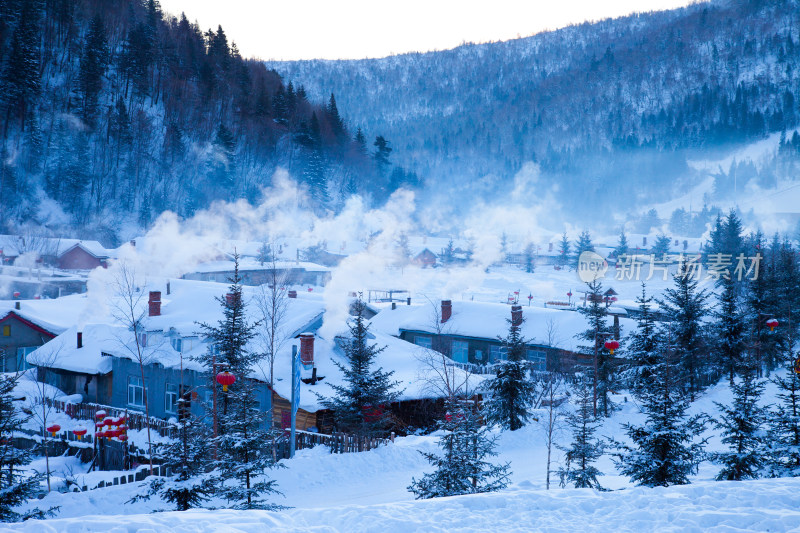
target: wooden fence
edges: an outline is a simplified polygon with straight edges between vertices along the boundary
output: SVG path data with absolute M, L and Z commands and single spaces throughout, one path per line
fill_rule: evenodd
M 145 413 L 94 403 L 72 403 L 46 398 L 47 404 L 58 412 L 64 412 L 73 419 L 90 420 L 95 420 L 97 411 L 104 410 L 107 416 L 114 417 L 127 416 L 126 424 L 129 429 L 140 430 L 147 428 Z M 157 418 L 149 417 L 150 429 L 163 437 L 176 438 L 178 434 L 178 425 Z

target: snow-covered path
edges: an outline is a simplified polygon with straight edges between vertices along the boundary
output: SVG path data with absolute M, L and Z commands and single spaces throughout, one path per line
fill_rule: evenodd
M 352 505 L 313 509 L 294 509 L 282 512 L 240 511 L 197 511 L 121 516 L 94 516 L 19 524 L 0 530 L 33 533 L 68 533 L 108 531 L 132 533 L 139 532 L 259 532 L 263 531 L 324 532 L 450 532 L 467 531 L 496 532 L 567 531 L 662 532 L 725 531 L 800 532 L 800 479 L 779 479 L 744 482 L 702 482 L 686 486 L 653 489 L 637 488 L 601 493 L 586 489 L 544 490 L 520 489 L 499 493 L 363 506 Z

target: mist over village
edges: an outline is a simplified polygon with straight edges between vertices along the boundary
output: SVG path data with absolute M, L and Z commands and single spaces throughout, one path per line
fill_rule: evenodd
M 800 512 L 800 5 L 797 0 L 613 1 L 604 7 L 573 0 L 546 9 L 505 1 L 495 6 L 399 6 L 368 9 L 350 0 L 308 11 L 235 0 L 227 7 L 200 0 L 0 0 L 0 531 L 48 532 L 161 531 L 799 531 Z

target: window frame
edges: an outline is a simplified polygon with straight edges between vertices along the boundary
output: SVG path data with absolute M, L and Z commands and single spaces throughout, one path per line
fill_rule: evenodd
M 146 394 L 147 386 L 146 388 L 140 376 L 128 376 L 127 397 L 127 405 L 134 407 L 139 407 L 144 408 L 146 399 L 147 392 Z M 137 389 L 140 391 L 141 399 L 141 403 L 136 403 Z
M 169 383 L 167 383 L 165 387 L 165 412 L 171 414 L 178 415 L 178 399 L 180 398 L 179 389 L 178 385 Z M 172 400 L 170 401 L 171 396 Z
M 414 335 L 414 344 L 420 347 L 428 349 L 432 349 L 433 341 L 432 336 L 428 335 Z
M 465 340 L 453 339 L 451 342 L 451 359 L 457 362 L 464 363 L 469 363 L 469 342 Z M 463 353 L 463 360 L 457 358 Z

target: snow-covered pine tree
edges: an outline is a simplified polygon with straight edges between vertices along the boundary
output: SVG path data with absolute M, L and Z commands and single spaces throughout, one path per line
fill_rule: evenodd
M 393 372 L 384 372 L 381 368 L 373 369 L 376 356 L 385 349 L 369 342 L 369 325 L 364 318 L 365 304 L 360 294 L 352 308 L 355 315 L 349 324 L 350 338 L 343 345 L 346 363 L 333 362 L 343 374 L 344 385 L 330 384 L 335 394 L 331 397 L 318 396 L 323 406 L 333 412 L 335 425 L 341 431 L 350 431 L 362 436 L 372 436 L 384 433 L 389 422 L 389 405 L 398 398 L 400 393 L 397 389 L 399 383 L 391 380 Z
M 652 310 L 652 305 L 654 300 L 653 296 L 647 296 L 645 283 L 642 283 L 642 294 L 636 300 L 639 311 L 637 318 L 637 328 L 629 335 L 626 347 L 628 364 L 622 374 L 622 379 L 633 393 L 640 391 L 647 386 L 652 374 L 657 357 L 657 352 L 661 338 L 661 333 L 657 327 L 655 316 Z
M 500 425 L 503 429 L 514 431 L 523 427 L 530 418 L 529 410 L 533 404 L 536 388 L 530 377 L 530 366 L 526 358 L 526 342 L 521 333 L 521 327 L 524 321 L 521 306 L 513 306 L 512 311 L 512 319 L 507 319 L 509 330 L 506 338 L 500 338 L 506 351 L 506 359 L 495 364 L 495 376 L 486 383 L 486 399 L 483 408 L 487 423 Z
M 159 456 L 164 458 L 163 466 L 169 469 L 170 475 L 155 477 L 146 488 L 145 492 L 134 496 L 128 503 L 135 503 L 141 500 L 147 500 L 156 495 L 162 500 L 174 505 L 176 511 L 184 511 L 202 506 L 216 490 L 216 478 L 208 472 L 211 468 L 211 451 L 208 445 L 212 438 L 208 425 L 188 414 L 181 408 L 182 417 L 179 423 L 179 432 L 178 439 L 167 443 L 157 443 L 155 448 Z M 186 400 L 181 398 L 178 405 L 182 405 Z
M 702 457 L 704 441 L 696 440 L 705 427 L 705 418 L 701 416 L 688 417 L 686 412 L 691 403 L 683 390 L 679 374 L 675 370 L 675 358 L 669 337 L 666 343 L 662 340 L 652 352 L 648 380 L 640 383 L 634 393 L 646 418 L 644 425 L 624 424 L 623 428 L 633 443 L 629 445 L 612 440 L 611 444 L 617 449 L 615 462 L 623 475 L 627 475 L 637 484 L 651 487 L 687 484 L 689 475 L 695 472 Z
M 770 451 L 771 475 L 779 477 L 800 477 L 800 374 L 796 373 L 795 367 L 796 361 L 800 357 L 800 353 L 788 348 L 784 362 L 785 369 L 782 373 L 776 373 L 772 379 L 779 389 L 777 396 L 780 402 L 774 410 L 768 415 L 769 425 L 768 440 Z M 790 346 L 795 339 L 790 335 Z
M 604 446 L 594 435 L 599 425 L 596 418 L 593 414 L 593 397 L 589 383 L 581 382 L 576 386 L 577 398 L 577 403 L 575 411 L 566 417 L 566 423 L 572 433 L 572 441 L 569 447 L 559 447 L 565 454 L 565 465 L 558 471 L 560 478 L 561 485 L 573 484 L 575 488 L 592 488 L 598 490 L 603 490 L 597 478 L 603 474 L 593 465 L 604 454 Z
M 670 318 L 670 328 L 674 347 L 678 356 L 677 362 L 682 371 L 682 381 L 692 400 L 701 389 L 703 384 L 711 381 L 712 370 L 709 358 L 705 357 L 706 337 L 702 320 L 708 313 L 706 302 L 709 297 L 708 291 L 698 289 L 699 280 L 684 261 L 673 276 L 674 287 L 664 290 L 664 300 L 657 300 L 663 313 Z
M 591 238 L 589 231 L 583 230 L 579 236 L 575 246 L 575 253 L 574 260 L 577 261 L 579 260 L 580 256 L 583 252 L 591 251 L 595 251 Z
M 742 363 L 743 355 L 746 348 L 745 341 L 745 332 L 746 328 L 744 316 L 738 293 L 736 280 L 731 276 L 727 279 L 721 278 L 719 284 L 721 291 L 717 308 L 714 314 L 716 319 L 713 336 L 714 336 L 717 359 L 718 373 L 727 373 L 731 384 L 733 384 L 735 373 Z
M 218 390 L 222 405 L 218 410 L 218 427 L 217 436 L 211 440 L 212 452 L 215 456 L 210 465 L 219 492 L 234 509 L 275 509 L 279 507 L 266 502 L 263 497 L 268 494 L 279 494 L 272 481 L 265 478 L 265 471 L 275 465 L 270 447 L 272 441 L 271 422 L 266 420 L 264 413 L 259 407 L 255 392 L 255 382 L 248 378 L 253 366 L 262 355 L 248 351 L 247 344 L 256 334 L 256 324 L 250 324 L 246 317 L 246 309 L 239 272 L 239 254 L 234 252 L 234 271 L 226 297 L 216 298 L 222 307 L 223 317 L 216 325 L 199 324 L 213 347 L 199 359 L 209 373 L 211 387 L 219 387 L 215 379 L 216 364 L 225 364 L 224 369 L 233 373 L 238 379 L 226 392 Z
M 587 296 L 590 300 L 587 306 L 579 307 L 578 311 L 585 317 L 589 324 L 589 328 L 577 337 L 591 344 L 580 346 L 582 352 L 593 357 L 596 353 L 596 372 L 592 371 L 593 386 L 596 390 L 597 401 L 599 405 L 599 411 L 606 417 L 614 409 L 609 394 L 614 378 L 612 357 L 609 351 L 604 347 L 604 341 L 611 336 L 612 332 L 606 322 L 607 311 L 603 300 L 602 285 L 600 281 L 596 279 L 587 284 Z
M 267 501 L 265 497 L 282 494 L 277 490 L 276 481 L 266 478 L 266 471 L 276 466 L 270 444 L 273 440 L 271 421 L 267 419 L 266 413 L 259 408 L 254 380 L 245 379 L 229 387 L 228 400 L 232 405 L 228 416 L 220 419 L 220 433 L 215 442 L 219 452 L 219 459 L 213 462 L 214 468 L 213 474 L 219 479 L 216 492 L 224 497 L 232 509 L 260 509 L 275 510 L 283 508 Z
M 508 464 L 499 465 L 490 463 L 487 459 L 497 455 L 495 451 L 496 438 L 490 435 L 487 427 L 481 427 L 480 418 L 473 404 L 474 400 L 454 399 L 445 402 L 446 416 L 440 421 L 439 428 L 443 433 L 439 440 L 440 453 L 432 453 L 420 452 L 436 470 L 425 474 L 418 480 L 413 478 L 408 490 L 415 494 L 416 499 L 424 499 L 447 496 L 492 492 L 503 489 L 507 486 L 510 473 Z
M 561 238 L 559 246 L 559 250 L 558 265 L 562 267 L 566 267 L 570 262 L 570 258 L 571 244 L 568 237 L 566 230 Z
M 15 406 L 13 393 L 18 377 L 12 374 L 1 374 L 0 379 L 0 522 L 15 522 L 35 518 L 43 518 L 49 513 L 36 508 L 23 512 L 19 512 L 15 509 L 24 503 L 36 499 L 40 492 L 44 476 L 38 473 L 27 471 L 25 467 L 32 461 L 32 455 L 31 450 L 22 450 L 14 447 L 12 437 L 15 431 L 19 430 L 26 420 Z
M 619 260 L 622 257 L 627 256 L 629 250 L 629 246 L 626 234 L 625 233 L 624 228 L 622 228 L 618 239 L 618 243 L 614 250 L 615 257 Z
M 758 478 L 767 465 L 767 453 L 764 435 L 764 427 L 766 419 L 766 410 L 758 404 L 765 384 L 757 379 L 756 361 L 746 357 L 739 369 L 740 380 L 732 383 L 731 387 L 734 396 L 732 405 L 728 406 L 715 402 L 721 413 L 721 417 L 715 421 L 715 425 L 722 433 L 722 442 L 730 447 L 728 451 L 714 453 L 711 460 L 724 466 L 717 476 L 718 480 L 738 480 Z

